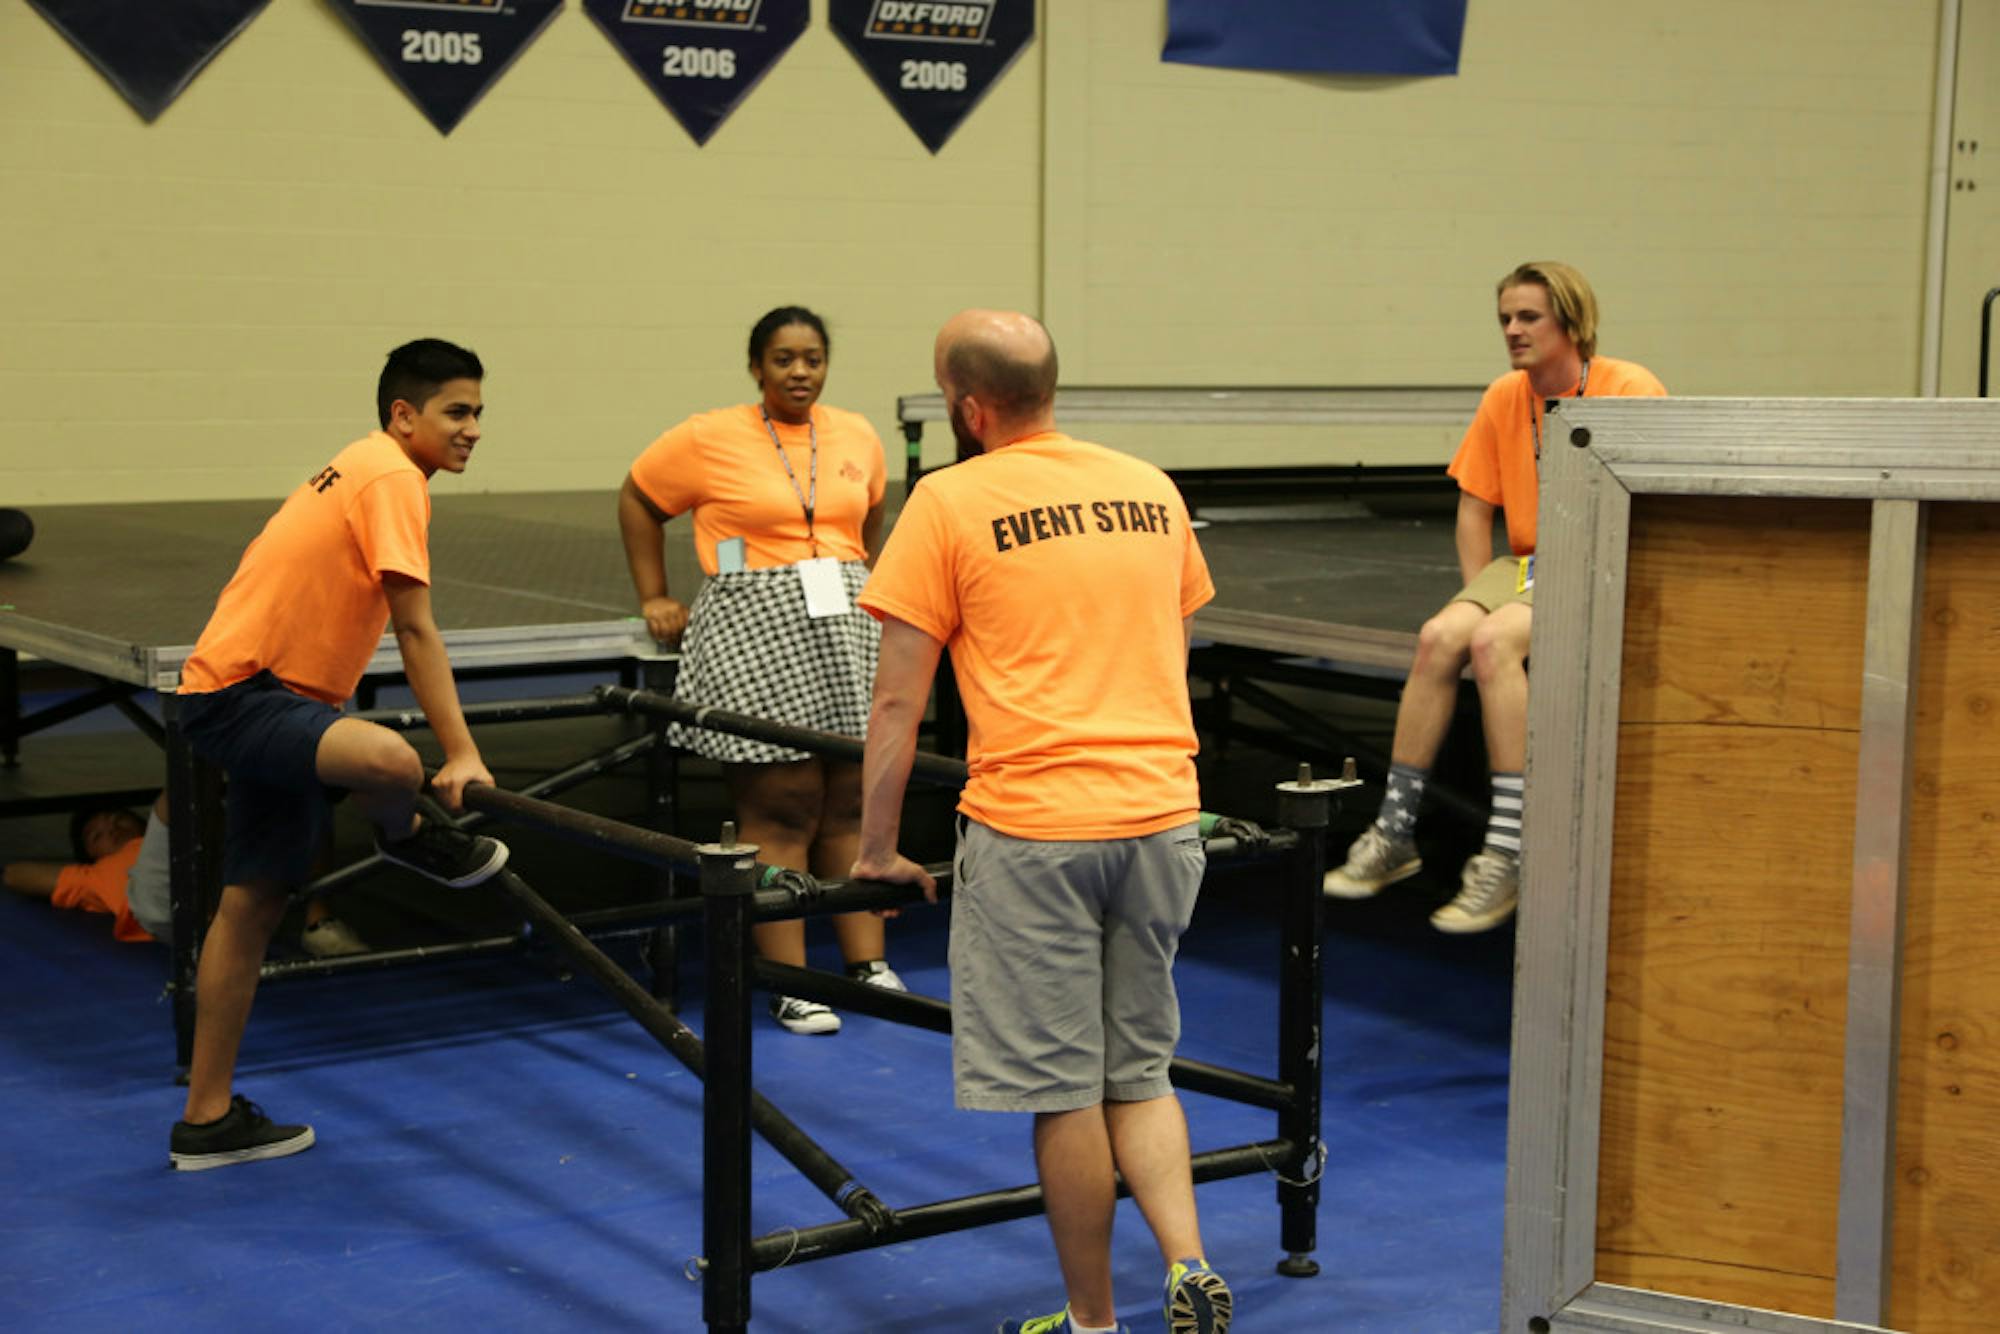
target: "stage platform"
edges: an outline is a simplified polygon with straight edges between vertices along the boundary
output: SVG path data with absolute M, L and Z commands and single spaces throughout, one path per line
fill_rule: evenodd
M 37 537 L 29 551 L 0 567 L 0 646 L 136 687 L 170 689 L 242 551 L 276 507 L 274 500 L 42 507 L 34 511 Z M 540 667 L 657 655 L 636 613 L 615 524 L 615 495 L 598 491 L 543 494 L 434 496 L 432 521 L 433 609 L 456 668 Z M 692 591 L 698 574 L 685 534 L 669 546 L 669 575 L 675 588 Z M 387 636 L 370 670 L 394 671 L 400 664 L 392 639 Z
M 274 507 L 262 501 L 39 507 L 36 542 L 26 554 L 0 565 L 0 647 L 139 688 L 169 689 L 237 559 Z M 1227 646 L 1322 660 L 1337 668 L 1400 674 L 1410 660 L 1416 626 L 1458 586 L 1450 518 L 1384 518 L 1357 501 L 1279 508 L 1212 509 L 1199 535 L 1219 592 L 1196 619 L 1197 639 Z M 638 620 L 615 524 L 615 495 L 604 492 L 435 496 L 432 526 L 433 608 L 457 669 L 537 668 L 662 657 Z M 681 520 L 666 526 L 669 585 L 686 598 L 699 586 L 690 524 Z M 387 636 L 370 670 L 394 672 L 399 660 Z

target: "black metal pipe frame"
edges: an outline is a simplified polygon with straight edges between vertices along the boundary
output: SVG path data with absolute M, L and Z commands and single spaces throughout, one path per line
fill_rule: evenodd
M 694 871 L 700 866 L 697 845 L 689 840 L 633 826 L 610 818 L 535 799 L 497 787 L 470 783 L 461 793 L 464 807 L 506 821 L 526 824 L 566 842 L 605 852 L 656 867 Z
M 708 959 L 705 1048 L 669 1011 L 509 871 L 498 877 L 504 890 L 704 1083 L 704 1320 L 714 1334 L 737 1334 L 748 1329 L 752 1271 L 1032 1214 L 1045 1208 L 1039 1186 L 1022 1187 L 891 1211 L 751 1088 L 751 995 L 753 978 L 791 994 L 831 1000 L 876 1017 L 949 1032 L 949 1005 L 919 996 L 883 992 L 848 979 L 753 959 L 750 928 L 760 915 L 757 848 L 732 842 L 698 847 Z M 1303 769 L 1299 781 L 1280 785 L 1280 815 L 1291 828 L 1265 841 L 1283 857 L 1285 902 L 1280 947 L 1280 1072 L 1276 1081 L 1197 1062 L 1175 1061 L 1177 1084 L 1278 1111 L 1278 1139 L 1206 1152 L 1195 1158 L 1197 1181 L 1268 1171 L 1278 1178 L 1284 1275 L 1314 1275 L 1320 1139 L 1321 881 L 1332 794 L 1358 783 L 1313 781 Z M 750 1133 L 752 1125 L 796 1164 L 805 1156 L 823 1169 L 800 1168 L 852 1221 L 750 1239 Z M 467 790 L 467 804 L 508 812 L 536 826 L 574 825 L 577 813 L 478 786 Z M 914 888 L 853 882 L 811 896 L 813 911 L 837 911 L 881 893 L 888 901 L 910 901 Z M 641 832 L 584 816 L 605 849 L 642 861 L 660 854 Z
M 1323 985 L 1321 957 L 1325 902 L 1321 887 L 1326 865 L 1327 832 L 1332 816 L 1331 792 L 1359 784 L 1315 782 L 1303 767 L 1297 781 L 1278 785 L 1279 822 L 1303 835 L 1291 851 L 1291 865 L 1281 882 L 1284 889 L 1278 960 L 1280 980 L 1278 1054 L 1278 1080 L 1291 1092 L 1288 1104 L 1278 1110 L 1278 1136 L 1299 1149 L 1277 1176 L 1282 1245 L 1287 1253 L 1277 1272 L 1290 1277 L 1309 1277 L 1320 1272 L 1310 1253 L 1316 1248 L 1316 1226 L 1324 1148 L 1321 1138 Z
M 321 958 L 275 960 L 265 962 L 260 969 L 260 979 L 267 981 L 306 976 L 323 976 L 403 965 L 517 952 L 525 948 L 532 938 L 526 929 L 510 934 L 396 949 L 371 951 L 361 954 Z
M 560 794 L 654 750 L 660 743 L 654 734 L 648 733 L 603 750 L 574 765 L 546 776 L 520 789 L 517 795 L 533 798 L 545 798 Z M 326 874 L 297 890 L 292 896 L 296 900 L 322 896 L 360 880 L 380 868 L 385 860 L 377 853 L 371 853 L 348 865 Z M 460 829 L 476 829 L 492 818 L 482 812 L 472 811 L 452 821 Z
M 838 974 L 753 958 L 753 976 L 771 992 L 823 1002 L 841 1009 L 944 1034 L 952 1032 L 951 1008 L 947 1003 L 913 993 L 893 992 Z M 1177 1087 L 1272 1110 L 1292 1108 L 1296 1092 L 1289 1083 L 1176 1056 L 1168 1070 Z
M 609 707 L 821 754 L 857 761 L 861 760 L 865 743 L 861 738 L 797 727 L 747 715 L 690 703 L 668 695 L 613 686 L 599 686 L 596 693 Z M 964 784 L 967 774 L 966 762 L 947 756 L 919 751 L 912 765 L 912 777 L 947 785 Z
M 165 730 L 162 724 L 143 708 L 128 693 L 110 701 L 112 706 L 119 712 L 140 732 L 164 750 L 166 743 Z
M 177 1068 L 184 1077 L 192 1059 L 199 946 L 220 892 L 224 827 L 221 770 L 196 755 L 179 727 L 180 701 L 176 695 L 163 694 L 161 700 L 167 739 L 167 765 L 170 907 L 173 929 L 172 964 L 169 989 L 173 1002 Z
M 783 877 L 792 887 L 758 889 L 752 896 L 753 918 L 759 923 L 835 913 L 897 909 L 922 903 L 922 892 L 914 887 L 877 882 L 817 881 L 796 872 Z M 569 920 L 586 930 L 623 925 L 666 924 L 703 913 L 705 903 L 699 896 L 676 896 L 630 906 L 591 910 L 569 915 Z M 1211 869 L 1284 860 L 1299 841 L 1297 833 L 1275 829 L 1254 845 L 1231 835 L 1204 839 L 1204 848 Z M 940 896 L 949 894 L 952 870 L 950 863 L 935 863 L 924 868 L 936 879 Z M 768 876 L 774 868 L 760 865 L 760 876 Z M 879 988 L 867 987 L 868 996 L 882 994 Z M 814 977 L 835 975 L 806 971 Z
M 543 933 L 543 938 L 565 954 L 602 986 L 647 1032 L 707 1086 L 712 1078 L 705 1043 L 660 1001 L 645 990 L 591 940 L 511 870 L 503 870 L 492 880 Z M 872 1196 L 856 1185 L 854 1176 L 815 1143 L 768 1100 L 748 1089 L 745 1073 L 745 1099 L 738 1117 L 744 1128 L 746 1155 L 749 1129 L 753 1128 L 825 1195 L 853 1217 L 864 1218 L 883 1212 Z M 708 1046 L 718 1042 L 717 1018 L 710 1012 Z M 746 1007 L 743 1038 L 748 1042 L 748 1016 Z M 732 889 L 729 902 L 738 903 L 742 898 Z M 748 942 L 747 919 L 742 938 Z
M 179 735 L 177 696 L 163 692 L 161 699 L 168 764 L 170 875 L 174 938 L 168 991 L 174 1002 L 177 1070 L 184 1076 L 191 1060 L 199 947 L 220 891 L 223 830 L 220 771 L 194 755 Z M 515 951 L 523 947 L 523 939 L 509 935 L 349 956 L 334 960 L 284 960 L 264 963 L 259 976 L 268 982 L 327 976 L 365 969 Z M 527 786 L 522 793 L 551 794 L 565 791 L 644 754 L 661 744 L 658 735 L 649 733 L 615 745 Z M 524 721 L 604 714 L 604 708 L 594 695 L 467 706 L 488 721 Z M 379 870 L 384 863 L 379 854 L 370 854 L 305 886 L 292 896 L 296 900 L 333 892 Z M 453 821 L 461 827 L 475 827 L 486 818 L 474 813 Z M 429 813 L 435 818 L 451 819 L 432 803 Z M 409 711 L 384 711 L 401 721 Z M 184 838 L 180 829 L 197 831 Z
M 595 692 L 537 699 L 464 704 L 462 708 L 468 725 L 554 720 L 603 715 L 608 710 Z M 420 707 L 380 708 L 356 712 L 350 716 L 398 731 L 426 730 L 430 726 Z
M 751 1086 L 751 981 L 758 974 L 780 979 L 788 990 L 837 992 L 843 1005 L 888 1019 L 949 1031 L 949 1006 L 927 998 L 887 993 L 841 978 L 752 962 L 750 925 L 770 916 L 904 906 L 920 897 L 914 887 L 861 882 L 820 885 L 805 876 L 771 889 L 775 869 L 758 865 L 753 848 L 692 843 L 486 785 L 472 785 L 464 796 L 469 809 L 526 823 L 576 842 L 661 868 L 700 869 L 709 959 L 707 1045 L 511 870 L 494 881 L 558 949 L 579 964 L 704 1084 L 705 1320 L 713 1331 L 747 1331 L 752 1270 L 1042 1211 L 1039 1187 L 1018 1188 L 893 1212 Z M 1217 850 L 1254 860 L 1277 852 L 1287 865 L 1285 927 L 1281 950 L 1280 1079 L 1273 1081 L 1195 1062 L 1176 1062 L 1177 1084 L 1279 1110 L 1279 1139 L 1198 1155 L 1196 1180 L 1266 1171 L 1278 1173 L 1286 1274 L 1312 1274 L 1319 1143 L 1319 937 L 1328 793 L 1342 784 L 1281 784 L 1281 814 L 1303 837 L 1281 830 L 1265 840 L 1217 839 Z M 192 1033 L 193 943 L 209 906 L 197 890 L 219 882 L 219 776 L 184 745 L 171 699 L 166 703 L 176 918 L 185 955 L 177 949 L 175 1001 L 184 1066 Z M 851 1220 L 753 1242 L 749 1234 L 749 1137 L 752 1126 Z M 663 696 L 606 686 L 593 697 L 653 716 L 672 716 L 684 706 Z M 834 751 L 860 744 L 853 739 L 782 728 L 783 743 L 832 741 Z M 933 767 L 932 777 L 963 781 L 963 765 L 929 756 L 957 769 Z M 582 706 L 575 700 L 552 704 L 554 710 Z
M 668 743 L 665 720 L 647 719 L 648 733 L 654 743 L 645 757 L 649 826 L 664 831 L 676 828 L 680 779 L 679 752 Z M 677 1008 L 680 986 L 680 951 L 677 925 L 670 923 L 656 926 L 642 951 L 650 976 L 652 994 L 672 1008 Z M 678 660 L 647 660 L 638 672 L 621 675 L 621 683 L 657 692 L 670 692 L 678 676 Z M 651 877 L 652 898 L 667 899 L 674 893 L 673 875 L 670 871 L 656 870 Z
M 18 738 L 43 730 L 100 708 L 114 706 L 134 693 L 138 687 L 123 683 L 102 682 L 95 687 L 48 706 L 17 720 L 15 734 Z
M 541 801 L 639 757 L 668 749 L 658 728 L 590 756 L 517 792 L 478 784 L 466 791 L 467 813 L 454 821 L 462 828 L 476 827 L 488 817 L 523 821 L 570 841 L 639 860 L 667 874 L 696 870 L 698 859 L 694 842 Z M 176 895 L 176 947 L 169 990 L 175 999 L 177 1065 L 184 1071 L 191 1056 L 194 989 L 200 937 L 212 912 L 220 878 L 219 804 L 213 792 L 188 806 L 172 801 L 168 824 L 213 817 L 218 827 L 196 838 L 206 870 L 191 862 L 175 867 L 174 876 L 195 875 L 187 892 Z M 907 906 L 921 897 L 912 888 L 874 884 L 818 884 L 810 877 L 772 867 L 759 867 L 761 889 L 752 902 L 758 921 L 782 920 L 827 911 L 863 911 Z M 682 721 L 704 712 L 655 692 L 602 686 L 589 694 L 468 706 L 468 719 L 486 723 L 548 720 L 599 715 L 619 710 Z M 281 961 L 266 965 L 263 976 L 270 980 L 329 975 L 361 968 L 515 949 L 510 939 L 494 938 L 396 951 L 377 951 L 331 966 L 318 961 Z M 619 918 L 668 923 L 699 911 L 699 899 L 672 900 L 605 912 L 589 925 L 608 926 Z M 311 882 L 293 896 L 300 900 L 333 892 L 379 870 L 383 859 L 374 853 Z M 788 742 L 844 748 L 860 744 L 855 739 L 728 714 L 725 721 L 775 732 Z M 173 696 L 162 696 L 171 793 L 178 787 L 173 758 L 178 741 Z M 425 725 L 421 711 L 401 709 L 357 716 L 410 731 Z M 928 756 L 932 775 L 939 781 L 964 781 L 965 765 L 948 757 Z M 1207 845 L 1212 857 L 1261 855 L 1269 849 L 1240 848 L 1234 839 L 1211 839 Z M 655 990 L 672 1001 L 672 973 Z M 181 758 L 182 767 L 199 763 L 190 752 Z M 931 870 L 948 880 L 947 866 Z
M 18 651 L 12 648 L 0 648 L 0 763 L 9 768 L 17 766 L 21 729 Z
M 702 846 L 700 857 L 707 964 L 705 1026 L 715 1061 L 714 1077 L 703 1076 L 703 1247 L 708 1266 L 703 1285 L 703 1322 L 717 1334 L 740 1334 L 749 1324 L 752 1268 L 750 1261 L 751 1149 L 748 1112 L 752 1095 L 752 1041 L 748 980 L 752 948 L 750 901 L 756 881 L 755 847 L 733 847 L 733 837 L 726 843 Z
M 893 1210 L 886 1234 L 877 1234 L 854 1222 L 842 1221 L 766 1234 L 751 1242 L 751 1264 L 762 1271 L 976 1227 L 1033 1216 L 1044 1211 L 1041 1187 L 1030 1184 Z M 1300 1146 L 1280 1138 L 1192 1155 L 1193 1179 L 1197 1184 L 1273 1170 L 1274 1166 L 1297 1157 Z M 1115 1186 L 1120 1197 L 1130 1194 L 1121 1177 Z

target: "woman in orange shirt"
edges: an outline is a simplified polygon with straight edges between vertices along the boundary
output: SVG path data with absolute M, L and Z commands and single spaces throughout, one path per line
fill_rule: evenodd
M 684 700 L 809 728 L 860 736 L 866 729 L 880 630 L 853 602 L 879 549 L 886 468 L 881 441 L 864 417 L 819 403 L 831 349 L 823 321 L 810 310 L 789 305 L 769 312 L 753 326 L 747 350 L 760 401 L 697 414 L 662 434 L 634 463 L 619 493 L 619 527 L 642 612 L 654 637 L 683 647 L 675 695 Z M 832 879 L 846 877 L 859 847 L 860 765 L 701 729 L 674 727 L 674 743 L 721 762 L 743 839 L 759 846 L 762 861 Z M 850 975 L 881 987 L 904 989 L 884 959 L 884 922 L 870 913 L 853 913 L 832 919 Z M 665 521 L 691 510 L 697 555 L 707 577 L 690 610 L 668 592 L 661 531 Z M 826 1006 L 798 998 L 772 996 L 772 1015 L 793 1033 L 835 1033 L 840 1018 Z M 793 919 L 755 927 L 758 952 L 774 961 L 804 966 L 804 923 Z

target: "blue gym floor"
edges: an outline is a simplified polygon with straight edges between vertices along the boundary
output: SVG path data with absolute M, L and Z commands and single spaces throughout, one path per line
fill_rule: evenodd
M 700 1085 L 583 978 L 568 979 L 554 958 L 535 955 L 268 984 L 261 991 L 243 1050 L 238 1087 L 280 1119 L 313 1122 L 320 1143 L 298 1157 L 193 1175 L 167 1169 L 167 1131 L 178 1111 L 163 949 L 113 943 L 105 920 L 3 895 L 0 907 L 0 1327 L 12 1331 L 174 1329 L 702 1330 L 700 1288 L 684 1275 L 700 1248 Z M 1237 1291 L 1237 1330 L 1463 1334 L 1496 1326 L 1500 1286 L 1511 931 L 1469 940 L 1433 936 L 1422 919 L 1447 888 L 1429 876 L 1364 905 L 1330 904 L 1326 943 L 1325 1174 L 1316 1279 L 1281 1278 L 1273 1182 L 1258 1176 L 1198 1187 L 1209 1257 Z M 887 1202 L 906 1205 L 1032 1181 L 1026 1119 L 952 1109 L 947 1038 L 849 1014 L 838 1037 L 797 1038 L 759 1020 L 755 1084 Z M 989 1331 L 1000 1318 L 1055 1310 L 1061 1292 L 1043 1222 L 1037 1218 L 779 1270 L 753 1280 L 754 1331 Z M 1276 928 L 1255 887 L 1228 881 L 1206 895 L 1182 951 L 1183 1055 L 1259 1072 L 1274 1072 Z M 1135 1331 L 1158 1330 L 1159 1264 L 1130 1202 L 1121 1204 L 1116 1249 L 1120 1315 Z M 755 1231 L 831 1221 L 837 1212 L 761 1144 L 755 1166 Z M 891 958 L 915 991 L 946 996 L 944 913 L 928 909 L 891 923 Z M 1195 1148 L 1224 1147 L 1273 1135 L 1272 1114 L 1186 1094 Z M 684 1017 L 699 1032 L 699 959 L 692 959 Z M 816 964 L 836 962 L 823 925 L 811 929 Z M 1249 796 L 1208 806 L 1256 816 L 1267 812 Z M 1262 772 L 1236 790 L 1268 791 Z M 26 856 L 9 830 L 0 851 Z

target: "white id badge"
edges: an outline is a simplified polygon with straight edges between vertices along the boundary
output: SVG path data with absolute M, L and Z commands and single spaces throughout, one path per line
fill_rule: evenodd
M 798 572 L 809 618 L 818 619 L 849 614 L 851 608 L 845 589 L 839 562 L 830 556 L 799 561 L 794 567 Z
M 746 568 L 746 546 L 744 537 L 738 536 L 718 541 L 716 545 L 717 573 L 722 574 L 742 573 Z

